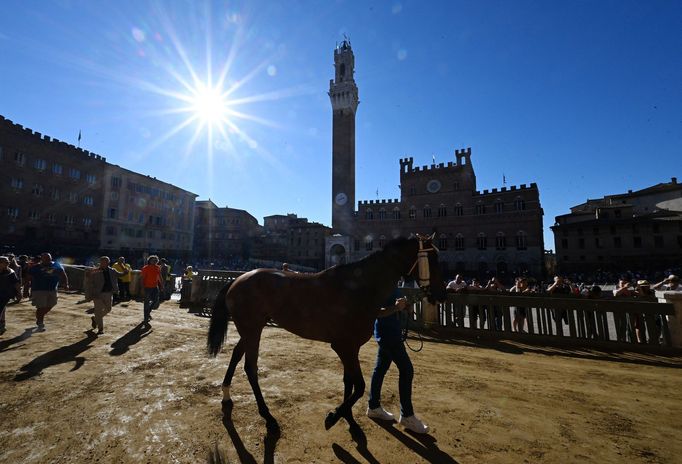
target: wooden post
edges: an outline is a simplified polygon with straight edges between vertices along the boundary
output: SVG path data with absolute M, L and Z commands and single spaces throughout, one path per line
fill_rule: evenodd
M 667 317 L 667 326 L 670 336 L 670 343 L 673 348 L 682 348 L 682 292 L 658 292 L 657 290 L 656 295 L 660 302 L 672 303 L 674 306 L 675 314 Z
M 429 328 L 439 325 L 439 319 L 438 306 L 430 303 L 426 298 L 422 298 L 422 321 L 425 327 Z

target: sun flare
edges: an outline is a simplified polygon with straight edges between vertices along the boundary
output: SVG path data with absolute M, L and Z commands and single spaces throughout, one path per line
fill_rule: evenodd
M 215 125 L 220 124 L 226 119 L 228 110 L 227 102 L 223 96 L 221 90 L 217 88 L 213 88 L 209 86 L 200 86 L 195 91 L 192 99 L 191 110 L 196 118 L 205 124 Z

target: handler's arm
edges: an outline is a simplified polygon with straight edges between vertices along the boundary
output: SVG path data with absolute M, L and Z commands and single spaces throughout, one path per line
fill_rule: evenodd
M 407 305 L 407 300 L 404 296 L 403 298 L 396 299 L 396 303 L 393 306 L 380 308 L 379 314 L 376 317 L 380 318 L 386 317 L 405 309 Z

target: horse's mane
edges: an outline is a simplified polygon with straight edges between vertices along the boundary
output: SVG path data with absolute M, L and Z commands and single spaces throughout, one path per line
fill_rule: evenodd
M 350 277 L 348 278 L 356 277 L 355 272 L 358 269 L 373 268 L 377 263 L 386 262 L 388 258 L 406 246 L 409 242 L 416 242 L 417 238 L 412 238 L 398 237 L 390 241 L 380 250 L 374 252 L 356 261 L 349 263 L 334 266 L 325 270 L 321 271 L 321 274 L 329 272 L 333 272 L 335 277 L 339 278 Z

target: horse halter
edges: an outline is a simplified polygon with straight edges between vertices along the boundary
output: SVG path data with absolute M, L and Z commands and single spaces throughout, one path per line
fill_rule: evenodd
M 419 288 L 426 292 L 428 295 L 430 292 L 430 269 L 429 265 L 428 254 L 431 251 L 439 252 L 438 248 L 434 246 L 432 242 L 435 237 L 435 233 L 428 237 L 417 235 L 416 236 L 418 240 L 419 248 L 416 260 L 409 270 L 408 275 L 412 273 L 417 266 L 418 272 L 418 282 Z M 424 245 L 427 240 L 431 242 L 430 246 L 426 249 Z

